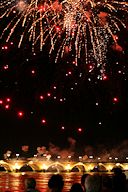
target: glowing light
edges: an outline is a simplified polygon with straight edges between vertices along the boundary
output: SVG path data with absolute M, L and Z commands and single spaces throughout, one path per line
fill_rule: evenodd
M 44 119 L 42 119 L 42 123 L 45 124 L 46 122 L 46 120 Z
M 114 102 L 118 102 L 120 100 L 116 97 L 114 97 L 113 100 Z
M 34 74 L 35 74 L 35 70 L 32 70 L 31 73 Z
M 41 11 L 45 11 L 45 7 L 44 6 L 40 6 L 37 8 Z
M 82 132 L 82 128 L 78 128 L 78 132 Z
M 60 128 L 63 130 L 66 128 L 63 126 Z
M 19 154 L 16 154 L 17 159 L 19 156 Z
M 42 170 L 47 170 L 48 166 L 45 164 L 42 165 Z
M 70 75 L 73 73 L 70 71 L 67 73 Z
M 108 165 L 107 168 L 108 171 L 111 171 L 113 167 L 112 165 Z
M 66 170 L 69 171 L 70 171 L 71 167 L 70 163 L 69 165 L 68 163 L 65 167 Z
M 44 98 L 44 96 L 40 95 L 40 99 L 43 100 Z
M 47 96 L 50 97 L 51 95 L 51 93 L 47 93 Z
M 88 157 L 91 159 L 95 158 L 91 155 L 91 156 Z
M 6 101 L 9 102 L 12 100 L 9 98 L 7 98 Z
M 9 105 L 5 105 L 5 109 L 9 109 L 10 106 Z
M 5 65 L 4 68 L 6 71 L 8 69 L 8 65 Z
M 19 170 L 21 166 L 17 163 L 16 162 L 13 166 L 13 170 Z
M 59 32 L 61 30 L 59 26 L 56 26 L 56 31 Z
M 4 49 L 7 50 L 8 48 L 8 46 L 4 46 Z
M 23 117 L 24 113 L 21 111 L 19 111 L 18 114 L 19 117 Z
M 105 75 L 103 75 L 103 80 L 107 80 L 109 78 Z

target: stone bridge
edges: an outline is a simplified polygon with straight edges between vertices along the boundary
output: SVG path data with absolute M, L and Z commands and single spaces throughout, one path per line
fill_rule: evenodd
M 16 172 L 35 171 L 54 172 L 79 172 L 77 171 L 82 172 L 88 171 L 86 172 L 93 171 L 112 171 L 114 167 L 119 167 L 123 170 L 125 171 L 128 170 L 128 163 L 106 162 L 83 162 L 65 161 L 60 161 L 62 162 L 57 161 L 45 160 L 32 158 L 30 159 L 25 159 L 27 160 L 19 159 L 1 160 L 0 161 L 0 171 L 3 170 L 7 171 L 8 172 L 12 172 L 12 171 Z

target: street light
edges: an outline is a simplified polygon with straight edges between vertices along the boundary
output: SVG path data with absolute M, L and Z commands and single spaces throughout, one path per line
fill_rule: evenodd
M 16 158 L 18 159 L 19 158 L 19 154 L 16 154 Z

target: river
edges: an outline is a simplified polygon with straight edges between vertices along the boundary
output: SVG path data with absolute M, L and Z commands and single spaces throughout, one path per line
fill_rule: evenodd
M 14 192 L 24 192 L 24 182 L 25 178 L 29 177 L 33 177 L 35 178 L 37 183 L 37 187 L 40 191 L 41 192 L 45 192 L 47 189 L 47 184 L 50 177 L 53 173 L 47 173 L 37 172 L 15 173 L 10 173 L 0 172 L 0 192 L 7 192 L 5 191 Z M 80 182 L 80 181 L 82 174 L 83 173 L 79 173 L 75 172 L 77 173 L 64 173 L 62 174 L 64 179 L 65 184 L 64 185 L 64 192 L 68 192 L 72 184 L 72 183 L 76 182 Z M 128 180 L 128 171 L 125 172 Z

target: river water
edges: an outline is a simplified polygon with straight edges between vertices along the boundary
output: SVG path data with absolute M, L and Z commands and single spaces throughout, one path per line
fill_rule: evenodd
M 47 184 L 50 177 L 53 173 L 29 172 L 23 173 L 9 173 L 1 172 L 0 175 L 0 192 L 4 192 L 8 191 L 11 192 L 24 192 L 24 182 L 25 178 L 30 177 L 34 177 L 36 179 L 37 185 L 37 189 L 41 191 L 39 192 L 45 192 L 47 189 Z M 64 192 L 68 192 L 72 184 L 72 183 L 76 182 L 80 182 L 80 181 L 82 174 L 83 173 L 79 173 L 75 172 L 77 173 L 64 173 L 62 174 L 64 179 L 65 184 L 64 185 Z M 128 180 L 128 171 L 125 173 Z

